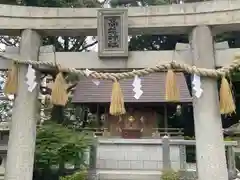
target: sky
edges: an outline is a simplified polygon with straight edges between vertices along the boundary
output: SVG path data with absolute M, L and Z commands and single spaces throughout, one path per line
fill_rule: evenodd
M 97 52 L 98 50 L 98 43 L 93 46 L 89 48 L 89 50 Z M 88 38 L 87 36 L 86 42 L 87 40 L 87 44 L 89 44 L 93 42 L 92 37 L 93 36 L 89 36 Z
M 0 43 L 0 50 L 1 50 L 5 49 L 5 45 Z

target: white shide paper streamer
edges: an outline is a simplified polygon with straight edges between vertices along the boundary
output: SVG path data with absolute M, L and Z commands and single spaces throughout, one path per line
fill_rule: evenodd
M 35 89 L 37 85 L 36 78 L 36 73 L 32 66 L 33 65 L 28 65 L 28 70 L 26 76 L 26 83 L 28 86 L 28 91 L 31 92 Z
M 201 87 L 201 80 L 200 76 L 199 76 L 195 74 L 194 74 L 192 82 L 194 93 L 194 95 L 198 98 L 200 98 L 203 92 L 203 89 Z
M 135 93 L 134 98 L 137 99 L 138 99 L 142 96 L 143 92 L 141 89 L 142 85 L 141 84 L 141 79 L 137 76 L 136 75 L 132 84 L 133 88 L 134 86 L 133 90 Z

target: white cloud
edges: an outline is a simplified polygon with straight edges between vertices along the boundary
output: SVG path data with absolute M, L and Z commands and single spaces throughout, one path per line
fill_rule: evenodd
M 96 44 L 95 45 L 88 48 L 91 52 L 92 51 L 98 52 L 98 43 Z M 92 36 L 88 36 L 86 39 L 87 44 L 90 44 L 94 42 L 93 37 Z

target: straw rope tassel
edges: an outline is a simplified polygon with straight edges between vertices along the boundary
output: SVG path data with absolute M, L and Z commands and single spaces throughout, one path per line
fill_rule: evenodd
M 166 76 L 165 94 L 165 97 L 166 101 L 173 102 L 178 102 L 180 98 L 179 92 L 179 88 L 177 87 L 177 83 L 176 76 L 172 69 L 169 69 Z
M 122 90 L 118 81 L 116 81 L 113 83 L 112 90 L 111 100 L 110 109 L 110 114 L 116 116 L 121 115 L 126 113 L 124 102 L 124 97 L 122 91 Z
M 68 100 L 67 85 L 67 84 L 64 78 L 62 73 L 60 71 L 57 75 L 53 84 L 51 96 L 51 100 L 53 104 L 63 106 L 65 106 Z
M 221 114 L 231 114 L 235 112 L 236 108 L 232 93 L 229 83 L 225 77 L 222 77 L 221 81 L 220 92 L 220 110 Z
M 17 64 L 15 63 L 13 63 L 11 68 L 8 72 L 7 75 L 7 79 L 5 83 L 4 88 L 3 90 L 4 94 L 15 94 L 17 93 L 18 83 L 18 71 Z

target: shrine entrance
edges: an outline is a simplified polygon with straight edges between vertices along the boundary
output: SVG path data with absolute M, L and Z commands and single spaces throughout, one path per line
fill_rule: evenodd
M 164 73 L 165 84 L 164 91 L 152 91 L 147 97 L 151 97 L 151 102 L 159 102 L 158 98 L 162 97 L 166 102 L 178 102 L 182 99 L 181 89 L 179 85 L 178 72 L 190 73 L 193 78 L 192 98 L 196 141 L 190 143 L 196 144 L 198 180 L 228 180 L 228 171 L 224 147 L 233 146 L 236 142 L 224 142 L 221 121 L 221 114 L 232 114 L 235 110 L 235 106 L 228 77 L 229 73 L 239 68 L 240 56 L 235 54 L 240 49 L 218 48 L 218 43 L 213 42 L 213 35 L 223 31 L 231 31 L 239 27 L 239 20 L 231 17 L 239 17 L 240 3 L 225 1 L 212 1 L 183 5 L 139 8 L 96 9 L 92 8 L 74 9 L 43 8 L 8 6 L 0 6 L 4 11 L 0 14 L 1 20 L 0 32 L 7 35 L 14 33 L 21 36 L 20 47 L 1 54 L 1 69 L 10 71 L 5 88 L 5 94 L 16 94 L 8 147 L 8 153 L 5 176 L 5 180 L 32 180 L 32 174 L 34 157 L 36 130 L 38 86 L 40 82 L 38 76 L 42 71 L 49 69 L 58 72 L 52 89 L 51 100 L 53 104 L 63 106 L 68 102 L 68 94 L 66 90 L 67 84 L 64 74 L 69 73 L 77 74 L 95 80 L 93 84 L 102 84 L 111 94 L 92 93 L 92 97 L 87 99 L 85 103 L 93 102 L 99 94 L 103 98 L 108 98 L 108 114 L 121 124 L 119 117 L 123 116 L 124 123 L 122 130 L 129 136 L 141 137 L 144 131 L 141 126 L 142 122 L 147 123 L 140 115 L 134 116 L 124 105 L 131 99 L 136 103 L 145 102 L 146 86 L 153 88 L 153 84 L 144 84 L 143 77 L 153 79 L 155 73 Z M 99 159 L 104 161 L 99 167 L 103 164 L 105 169 L 128 167 L 128 171 L 133 167 L 141 172 L 146 167 L 159 173 L 159 168 L 172 168 L 178 170 L 185 167 L 184 156 L 179 156 L 179 153 L 184 154 L 183 141 L 177 146 L 167 146 L 170 142 L 166 137 L 160 140 L 153 139 L 103 139 L 100 143 L 110 149 L 107 154 L 104 148 L 100 148 Z M 188 34 L 190 44 L 180 44 L 181 48 L 170 51 L 128 52 L 128 35 L 156 33 Z M 52 48 L 41 46 L 41 34 L 48 35 L 66 35 L 64 34 L 98 36 L 98 52 L 87 52 L 77 53 L 57 52 Z M 133 153 L 127 158 L 120 148 L 119 143 L 129 153 Z M 119 72 L 107 72 L 102 69 L 119 69 Z M 217 82 L 219 78 L 221 82 L 219 99 Z M 174 159 L 165 160 L 173 150 Z M 124 81 L 131 80 L 130 86 L 124 87 Z M 129 96 L 124 96 L 128 89 L 132 92 Z M 141 166 L 135 161 L 140 158 Z M 163 156 L 158 156 L 161 151 Z M 136 156 L 139 152 L 140 157 Z M 90 87 L 87 91 L 91 91 Z

